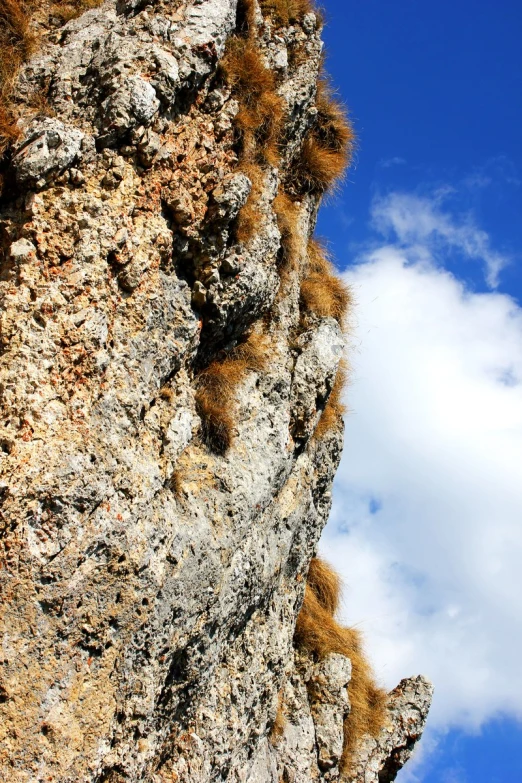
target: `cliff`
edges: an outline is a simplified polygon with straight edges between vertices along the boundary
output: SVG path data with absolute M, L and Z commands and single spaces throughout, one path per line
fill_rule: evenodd
M 1 367 L 1 556 L 0 779 L 17 783 L 207 782 L 290 783 L 347 780 L 367 783 L 392 781 L 422 733 L 432 686 L 421 677 L 405 680 L 386 697 L 374 682 L 356 633 L 335 623 L 338 588 L 334 576 L 314 555 L 330 509 L 332 482 L 342 448 L 343 327 L 350 314 L 350 298 L 313 235 L 320 198 L 342 173 L 353 144 L 352 130 L 321 74 L 321 21 L 304 0 L 169 0 L 41 5 L 32 11 L 13 0 L 3 0 L 1 132 L 4 138 L 0 223 Z

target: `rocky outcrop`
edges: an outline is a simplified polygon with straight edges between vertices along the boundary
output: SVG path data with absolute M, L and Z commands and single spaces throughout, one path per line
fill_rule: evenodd
M 342 447 L 342 422 L 314 433 L 332 392 L 344 345 L 338 318 L 302 311 L 300 288 L 305 262 L 283 269 L 284 233 L 274 202 L 317 115 L 316 84 L 322 48 L 318 16 L 308 12 L 284 27 L 251 2 L 236 8 L 236 0 L 203 0 L 145 3 L 108 1 L 49 33 L 20 74 L 15 92 L 22 133 L 6 160 L 1 220 L 1 520 L 2 657 L 0 671 L 0 777 L 14 783 L 151 781 L 337 781 L 351 664 L 342 655 L 318 662 L 294 649 L 293 636 L 309 563 L 329 514 L 331 485 Z M 279 163 L 264 164 L 260 183 L 240 167 L 236 119 L 241 105 L 219 67 L 228 41 L 249 22 L 267 68 L 275 74 L 285 116 Z M 426 717 L 430 688 L 423 679 L 405 681 L 389 698 L 389 726 L 360 748 L 354 781 L 389 781 L 406 759 Z M 217 449 L 215 435 L 222 423 L 198 408 L 198 379 L 208 366 L 229 356 L 227 440 Z M 314 225 L 319 193 L 294 190 L 294 255 L 303 260 Z M 236 221 L 256 188 L 256 226 L 249 240 L 238 241 Z M 279 737 L 271 733 L 279 703 L 287 718 Z M 262 346 L 266 361 L 252 361 L 254 342 Z M 36 112 L 34 96 L 45 92 L 44 108 Z
M 343 719 L 349 713 L 350 704 L 345 691 L 351 676 L 350 660 L 346 657 L 333 654 L 321 662 L 314 664 L 298 655 L 290 675 L 285 681 L 281 703 L 285 705 L 281 728 L 279 732 L 262 739 L 255 759 L 246 783 L 307 783 L 311 781 L 335 781 L 339 779 L 353 783 L 390 783 L 410 757 L 416 743 L 422 733 L 432 698 L 432 685 L 421 676 L 404 680 L 389 695 L 387 722 L 376 739 L 367 735 L 361 743 L 349 769 L 340 778 L 343 744 Z

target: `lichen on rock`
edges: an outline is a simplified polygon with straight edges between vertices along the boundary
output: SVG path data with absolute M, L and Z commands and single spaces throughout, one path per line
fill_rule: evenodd
M 310 243 L 321 198 L 336 150 L 344 161 L 354 137 L 317 91 L 322 49 L 320 21 L 307 2 L 237 0 L 106 1 L 63 23 L 64 15 L 35 16 L 39 48 L 27 51 L 9 98 L 17 123 L 1 165 L 3 193 L 0 205 L 0 381 L 2 390 L 0 568 L 3 649 L 0 673 L 0 777 L 13 783 L 240 782 L 340 780 L 351 667 L 349 657 L 334 653 L 323 660 L 298 647 L 294 634 L 310 563 L 330 510 L 332 481 L 341 455 L 343 426 L 337 397 L 344 342 L 342 308 L 350 299 L 330 282 L 320 296 L 309 276 L 327 270 Z M 423 728 L 431 687 L 420 678 L 404 682 L 388 698 L 389 723 L 382 735 L 365 737 L 352 760 L 353 781 L 392 780 Z M 226 54 L 233 50 L 249 54 L 262 82 L 261 107 L 249 103 Z M 314 178 L 304 175 L 301 151 L 315 144 Z M 270 732 L 280 703 L 286 722 L 277 741 Z

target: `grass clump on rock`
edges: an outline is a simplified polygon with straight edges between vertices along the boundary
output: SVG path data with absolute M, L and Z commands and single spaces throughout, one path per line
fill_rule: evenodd
M 324 246 L 317 239 L 311 239 L 308 244 L 308 256 L 307 273 L 301 284 L 301 305 L 305 312 L 313 313 L 319 317 L 332 317 L 344 326 L 346 316 L 352 303 L 352 296 L 349 287 L 335 274 L 333 265 Z
M 316 11 L 311 0 L 260 0 L 260 6 L 263 13 L 271 18 L 279 25 L 285 26 L 302 21 L 303 17 L 308 13 Z
M 358 630 L 341 626 L 334 617 L 339 605 L 341 585 L 339 577 L 324 561 L 313 557 L 310 566 L 303 604 L 296 624 L 295 639 L 296 646 L 310 653 L 318 661 L 332 653 L 338 653 L 349 658 L 352 665 L 352 674 L 348 689 L 348 693 L 351 709 L 344 723 L 344 744 L 341 765 L 342 773 L 349 774 L 353 761 L 354 752 L 364 735 L 377 736 L 385 724 L 387 693 L 377 685 L 363 647 L 361 636 Z
M 244 342 L 236 346 L 221 359 L 217 359 L 201 372 L 197 379 L 196 408 L 201 420 L 202 440 L 214 452 L 223 456 L 232 444 L 234 428 L 236 423 L 236 395 L 237 389 L 249 371 L 262 371 L 266 367 L 268 352 L 267 338 L 259 333 L 252 333 Z
M 221 64 L 221 71 L 239 105 L 239 110 L 234 120 L 239 146 L 239 159 L 238 170 L 244 172 L 252 182 L 252 188 L 247 201 L 237 217 L 236 238 L 245 245 L 254 236 L 262 216 L 259 207 L 267 166 L 277 166 L 279 159 L 279 145 L 284 115 L 284 101 L 276 92 L 276 78 L 274 72 L 266 66 L 263 55 L 254 34 L 254 25 L 251 19 L 252 11 L 248 3 L 243 8 L 245 34 L 232 37 L 227 44 L 226 52 Z
M 10 144 L 20 136 L 20 130 L 17 124 L 18 117 L 13 98 L 13 91 L 20 68 L 37 49 L 39 36 L 36 30 L 43 30 L 49 25 L 59 26 L 77 17 L 85 11 L 99 5 L 102 0 L 59 0 L 53 3 L 36 4 L 35 0 L 0 0 L 0 155 L 2 155 Z M 37 108 L 41 105 L 46 107 L 45 94 L 32 96 L 32 105 Z
M 16 113 L 12 104 L 12 92 L 19 69 L 34 50 L 37 41 L 30 29 L 30 10 L 28 6 L 18 0 L 0 0 L 0 155 L 4 152 L 9 143 L 18 137 L 19 131 L 16 125 Z
M 323 79 L 319 82 L 316 102 L 317 114 L 314 124 L 307 134 L 295 163 L 295 167 L 291 177 L 291 183 L 298 192 L 321 195 L 335 188 L 341 180 L 351 161 L 355 144 L 355 134 L 344 107 L 335 97 L 327 82 Z

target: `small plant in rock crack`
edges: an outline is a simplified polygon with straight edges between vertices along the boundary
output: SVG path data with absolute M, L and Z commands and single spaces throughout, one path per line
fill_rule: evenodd
M 54 3 L 44 3 L 43 8 L 33 0 L 0 0 L 0 157 L 9 145 L 20 136 L 20 129 L 17 125 L 17 111 L 13 96 L 14 87 L 20 68 L 37 48 L 38 42 L 37 27 L 55 26 L 64 23 L 78 16 L 86 10 L 100 4 L 101 0 L 59 0 Z M 44 93 L 32 96 L 31 103 L 34 108 L 44 107 L 46 99 Z M 34 21 L 38 15 L 38 24 Z
M 276 746 L 283 736 L 287 720 L 286 717 L 285 709 L 282 697 L 282 692 L 279 692 L 278 703 L 276 716 L 270 729 L 269 736 L 270 743 L 274 746 Z
M 278 194 L 273 203 L 273 208 L 276 216 L 281 238 L 280 271 L 281 274 L 297 270 L 300 264 L 300 237 L 298 221 L 299 221 L 299 204 L 293 201 L 282 189 Z
M 245 341 L 234 348 L 222 359 L 215 360 L 199 374 L 197 380 L 196 403 L 197 412 L 201 419 L 202 438 L 208 447 L 217 454 L 224 455 L 232 444 L 234 428 L 237 420 L 236 390 L 249 371 L 262 371 L 266 367 L 268 355 L 268 340 L 264 335 L 252 333 Z
M 245 204 L 240 210 L 236 220 L 235 235 L 236 239 L 243 244 L 247 244 L 256 233 L 259 228 L 262 217 L 259 206 L 259 203 L 262 196 L 265 179 L 265 174 L 263 168 L 255 163 L 251 163 L 243 162 L 238 169 L 248 177 L 251 183 L 251 190 L 248 198 Z
M 225 79 L 239 103 L 239 110 L 234 120 L 239 145 L 239 160 L 238 171 L 243 171 L 252 183 L 252 188 L 246 203 L 239 213 L 236 226 L 236 239 L 245 244 L 254 236 L 262 218 L 259 203 L 262 194 L 267 166 L 276 166 L 279 161 L 279 145 L 284 114 L 284 102 L 276 91 L 276 78 L 274 72 L 266 65 L 251 25 L 246 35 L 236 35 L 229 40 L 220 68 Z
M 343 401 L 343 392 L 347 383 L 348 373 L 347 362 L 343 359 L 340 363 L 334 383 L 333 387 L 314 432 L 313 436 L 316 441 L 320 440 L 339 427 L 340 421 L 347 411 L 347 408 Z
M 283 101 L 276 91 L 276 78 L 274 73 L 267 65 L 255 39 L 250 37 L 235 36 L 229 40 L 226 52 L 221 64 L 222 71 L 240 107 L 234 121 L 238 132 L 241 149 L 241 161 L 277 165 L 279 158 L 278 144 L 283 117 Z
M 297 647 L 310 653 L 317 661 L 332 653 L 338 653 L 349 658 L 352 665 L 352 674 L 348 689 L 350 711 L 344 723 L 344 743 L 341 767 L 342 774 L 349 774 L 353 763 L 354 752 L 364 735 L 377 736 L 386 723 L 387 693 L 377 685 L 363 647 L 361 635 L 357 629 L 341 626 L 334 618 L 339 605 L 341 582 L 336 573 L 321 559 L 313 558 L 310 564 L 304 600 L 297 622 L 294 640 Z
M 17 0 L 0 0 L 0 155 L 4 152 L 9 143 L 18 137 L 20 131 L 16 125 L 16 115 L 12 100 L 12 91 L 20 66 L 30 55 L 35 47 L 36 40 L 30 29 L 30 10 L 27 5 Z
M 345 326 L 346 317 L 352 304 L 352 297 L 350 289 L 335 273 L 333 265 L 324 246 L 316 238 L 308 241 L 307 256 L 307 269 L 306 274 L 301 284 L 301 305 L 303 310 L 308 313 L 312 313 L 321 318 L 326 317 L 331 317 L 337 320 L 341 326 Z
M 306 273 L 301 283 L 300 294 L 300 303 L 302 312 L 305 319 L 311 315 L 319 318 L 330 317 L 336 319 L 345 331 L 347 318 L 353 301 L 350 289 L 334 272 L 334 268 L 323 245 L 314 238 L 308 241 Z M 347 361 L 343 359 L 340 364 L 332 390 L 314 432 L 314 439 L 320 439 L 337 427 L 341 418 L 347 412 L 343 400 L 343 391 L 347 383 L 348 373 Z
M 317 114 L 315 122 L 305 138 L 290 175 L 290 186 L 299 193 L 311 193 L 322 194 L 335 188 L 341 180 L 351 161 L 355 145 L 355 136 L 353 128 L 341 103 L 335 98 L 331 89 L 326 81 L 323 79 L 319 81 L 316 102 Z
M 317 10 L 311 0 L 260 0 L 260 6 L 263 13 L 273 19 L 278 25 L 285 26 L 302 21 L 304 16 L 308 13 L 313 12 L 317 13 Z

